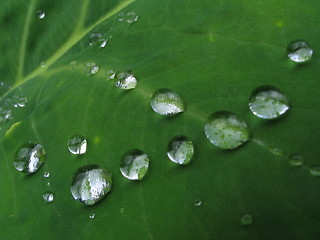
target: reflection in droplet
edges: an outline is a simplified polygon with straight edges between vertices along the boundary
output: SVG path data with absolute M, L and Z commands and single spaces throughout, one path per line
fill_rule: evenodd
M 116 73 L 114 77 L 115 81 L 115 86 L 117 87 L 125 90 L 132 89 L 136 88 L 137 84 L 137 80 L 136 78 L 131 71 L 120 71 Z
M 200 207 L 202 205 L 202 201 L 201 200 L 197 200 L 196 202 L 195 200 L 194 206 L 196 207 Z
M 253 222 L 253 216 L 250 214 L 244 214 L 240 219 L 241 225 L 246 226 L 251 225 Z
M 37 171 L 44 162 L 45 160 L 45 152 L 42 146 L 42 145 L 30 142 L 21 147 L 17 152 L 15 155 L 14 161 L 14 165 L 17 170 L 26 173 L 33 173 Z
M 94 219 L 96 214 L 94 213 L 90 213 L 89 216 L 90 219 Z
M 220 111 L 214 113 L 210 115 L 206 122 L 205 127 L 205 132 L 206 136 L 212 144 L 223 149 L 234 149 L 240 146 L 246 142 L 250 139 L 250 134 L 249 129 L 245 121 L 235 114 L 230 112 L 224 111 Z
M 290 43 L 287 49 L 288 55 L 288 56 L 292 61 L 300 63 L 303 62 L 310 60 L 313 54 L 313 49 L 310 48 L 308 44 L 304 41 L 296 41 Z
M 43 175 L 44 178 L 49 178 L 50 176 L 50 172 L 49 171 L 45 171 Z
M 249 107 L 252 113 L 257 116 L 264 119 L 274 119 L 279 117 L 286 113 L 289 109 L 289 102 L 286 96 L 280 92 L 280 91 L 273 87 L 267 86 L 262 86 L 254 90 L 251 95 L 249 101 Z
M 181 165 L 185 165 L 189 163 L 191 160 L 193 156 L 194 150 L 194 146 L 191 140 L 184 136 L 179 136 L 175 137 L 169 142 L 167 156 L 168 154 L 169 159 L 174 162 Z
M 71 185 L 70 189 L 74 199 L 78 200 L 88 205 L 93 205 L 104 197 L 111 190 L 112 182 L 111 175 L 105 170 L 95 165 L 88 165 L 83 167 L 82 167 L 75 172 Z
M 97 74 L 99 70 L 99 66 L 94 62 L 87 62 L 85 65 L 85 69 L 88 74 L 93 75 Z
M 130 150 L 123 155 L 120 162 L 120 170 L 123 176 L 131 180 L 142 180 L 145 175 L 148 169 L 149 165 L 149 159 L 148 157 L 143 151 L 139 150 Z
M 76 134 L 69 139 L 68 143 L 68 147 L 69 151 L 73 154 L 85 154 L 87 149 L 87 141 L 85 137 L 79 134 Z
M 177 93 L 172 91 L 172 90 L 167 89 L 163 88 L 165 89 L 160 89 L 155 92 L 154 93 L 151 98 L 151 106 L 153 110 L 157 113 L 161 115 L 170 116 L 172 116 L 185 111 L 186 108 L 184 103 L 182 99 Z
M 316 177 L 320 177 L 320 166 L 314 166 L 310 168 L 310 173 L 311 175 Z
M 297 154 L 294 154 L 290 156 L 289 162 L 290 166 L 297 167 L 302 166 L 304 161 L 303 162 L 303 158 L 302 156 Z
M 36 13 L 37 17 L 40 19 L 44 19 L 46 14 L 45 13 L 43 10 L 38 10 Z
M 7 109 L 0 107 L 0 124 L 4 123 L 12 119 L 12 111 L 9 109 Z
M 48 203 L 50 203 L 54 201 L 54 194 L 50 192 L 45 192 L 47 193 L 43 194 L 43 199 Z

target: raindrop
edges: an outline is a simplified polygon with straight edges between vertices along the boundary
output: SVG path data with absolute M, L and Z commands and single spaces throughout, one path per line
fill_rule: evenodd
M 288 56 L 292 61 L 300 63 L 303 62 L 310 60 L 313 54 L 313 49 L 310 48 L 308 44 L 304 41 L 294 41 L 289 44 L 288 49 L 287 47 Z
M 145 175 L 148 169 L 149 163 L 149 159 L 148 157 L 143 151 L 139 150 L 130 150 L 123 155 L 120 162 L 120 170 L 123 176 L 131 180 L 142 180 Z
M 214 113 L 210 115 L 206 122 L 205 127 L 205 133 L 210 142 L 216 146 L 225 149 L 234 149 L 240 146 L 246 142 L 250 139 L 250 134 L 249 129 L 245 121 L 243 120 L 235 114 L 230 112 L 224 111 L 220 111 Z
M 12 111 L 9 109 L 7 109 L 0 107 L 0 124 L 1 124 L 8 121 L 12 119 Z
M 303 158 L 302 156 L 297 154 L 294 154 L 290 156 L 289 162 L 290 166 L 297 167 L 302 166 L 304 161 L 303 162 Z
M 85 65 L 85 69 L 88 74 L 93 75 L 97 74 L 99 70 L 99 66 L 94 62 L 87 62 Z
M 94 32 L 89 35 L 89 45 L 91 46 L 95 45 L 99 45 L 100 48 L 104 48 L 107 44 L 109 40 L 110 38 L 111 40 L 111 35 L 100 33 Z
M 100 200 L 111 190 L 112 182 L 111 175 L 105 170 L 95 165 L 88 165 L 78 169 L 75 173 L 71 185 L 70 189 L 74 199 L 78 200 L 88 205 L 92 205 Z
M 134 12 L 127 12 L 125 18 L 127 23 L 134 23 L 134 22 L 138 21 L 139 16 Z
M 44 178 L 49 178 L 50 174 L 50 172 L 49 171 L 45 171 L 43 175 Z
M 251 225 L 253 222 L 253 216 L 250 214 L 244 214 L 240 219 L 241 225 L 246 226 Z
M 90 213 L 89 216 L 90 219 L 94 219 L 96 214 L 94 213 Z
M 201 200 L 197 200 L 196 202 L 195 200 L 194 206 L 196 207 L 200 207 L 202 205 L 202 201 Z
M 157 113 L 161 115 L 170 116 L 175 115 L 179 113 L 184 112 L 186 107 L 181 97 L 175 92 L 171 90 L 163 88 L 164 89 L 160 89 L 155 92 L 154 93 L 151 98 L 151 106 L 153 110 Z
M 191 140 L 184 136 L 178 136 L 176 137 L 175 137 L 169 142 L 167 156 L 168 154 L 169 159 L 174 162 L 181 165 L 188 165 L 191 160 L 193 156 L 194 152 L 194 146 Z
M 45 13 L 43 10 L 38 10 L 36 13 L 37 17 L 40 19 L 44 19 L 46 14 Z
M 54 194 L 50 192 L 45 192 L 47 193 L 43 194 L 43 199 L 48 203 L 50 203 L 54 201 Z
M 75 60 L 73 61 L 72 62 L 71 60 L 70 65 L 72 69 L 76 69 L 77 67 L 77 61 Z
M 122 89 L 127 90 L 136 88 L 137 84 L 137 80 L 136 78 L 131 71 L 120 71 L 116 73 L 114 77 L 115 81 L 115 86 Z
M 40 65 L 43 69 L 46 65 L 46 64 L 43 60 L 40 64 Z
M 14 95 L 12 101 L 13 105 L 15 108 L 18 107 L 25 107 L 28 101 L 28 98 L 23 96 Z
M 310 168 L 310 173 L 311 175 L 316 177 L 320 177 L 320 166 L 315 166 Z
M 33 173 L 37 171 L 44 162 L 45 160 L 45 151 L 42 146 L 42 145 L 30 142 L 21 147 L 17 152 L 15 155 L 14 164 L 15 168 L 19 171 L 26 173 Z
M 118 12 L 118 21 L 122 22 L 123 21 L 125 20 L 125 13 L 124 12 L 120 12 L 119 14 Z
M 107 70 L 105 73 L 106 77 L 111 80 L 115 78 L 115 74 L 116 74 L 114 70 L 110 69 L 111 70 Z
M 81 134 L 76 134 L 69 139 L 68 143 L 68 147 L 69 151 L 73 154 L 85 154 L 87 149 L 87 141 L 84 136 L 80 135 Z
M 279 117 L 286 113 L 289 109 L 289 102 L 286 96 L 280 92 L 280 91 L 273 87 L 267 86 L 262 86 L 254 90 L 251 95 L 249 101 L 249 108 L 253 114 L 260 118 L 267 119 L 274 119 Z

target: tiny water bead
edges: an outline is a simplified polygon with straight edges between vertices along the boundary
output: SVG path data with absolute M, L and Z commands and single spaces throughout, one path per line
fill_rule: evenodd
M 135 12 L 130 12 L 124 13 L 126 12 L 120 12 L 118 15 L 118 21 L 122 22 L 125 21 L 128 23 L 133 23 L 138 21 L 139 17 Z
M 75 60 L 73 61 L 72 62 L 71 60 L 70 65 L 72 69 L 76 69 L 77 67 L 77 61 Z
M 143 151 L 139 150 L 130 150 L 123 155 L 120 162 L 120 170 L 123 176 L 131 180 L 142 180 L 145 175 L 148 169 L 149 165 L 149 159 L 147 155 Z
M 201 200 L 197 200 L 196 202 L 195 200 L 194 206 L 196 207 L 200 207 L 202 205 L 202 201 Z
M 99 45 L 100 48 L 104 48 L 107 44 L 109 40 L 112 36 L 107 34 L 94 32 L 90 34 L 88 39 L 89 41 L 89 45 L 91 46 L 95 45 Z
M 85 65 L 85 69 L 88 74 L 93 75 L 97 74 L 99 70 L 99 66 L 94 62 L 87 62 Z
M 43 194 L 43 199 L 48 203 L 50 203 L 54 201 L 54 194 L 50 192 L 45 192 L 47 193 Z
M 41 62 L 40 63 L 40 67 L 44 68 L 46 65 L 47 64 L 43 61 Z
M 45 13 L 43 10 L 38 10 L 36 13 L 37 17 L 40 19 L 44 19 L 46 14 Z
M 320 177 L 320 166 L 314 166 L 310 168 L 310 173 L 311 175 L 316 177 Z
M 234 149 L 240 146 L 246 142 L 250 139 L 250 132 L 248 127 L 245 121 L 235 114 L 230 112 L 224 111 L 220 111 L 214 113 L 210 115 L 206 122 L 204 130 L 207 137 L 211 143 L 220 148 L 225 149 Z
M 24 145 L 19 149 L 15 155 L 14 161 L 14 165 L 17 170 L 26 173 L 33 173 L 37 171 L 45 161 L 45 151 L 42 145 L 30 142 Z
M 294 154 L 289 157 L 289 162 L 290 166 L 295 167 L 297 167 L 302 166 L 304 161 L 302 156 L 297 154 Z
M 87 141 L 85 137 L 79 134 L 76 134 L 69 139 L 68 144 L 68 148 L 71 153 L 76 155 L 85 154 L 87 149 Z
M 253 222 L 253 216 L 250 214 L 244 214 L 240 219 L 241 225 L 246 226 L 251 225 Z
M 90 219 L 94 219 L 96 214 L 94 213 L 90 213 L 89 216 Z
M 111 80 L 115 78 L 116 73 L 113 69 L 109 69 L 111 70 L 107 70 L 105 73 L 105 76 L 109 79 Z
M 273 87 L 267 86 L 261 86 L 254 90 L 251 95 L 249 101 L 249 108 L 253 114 L 260 118 L 267 119 L 274 119 L 279 117 L 286 113 L 289 109 L 289 102 L 286 96 L 277 89 Z
M 0 124 L 4 123 L 12 119 L 12 111 L 9 109 L 4 108 L 0 107 Z
M 15 108 L 20 107 L 25 107 L 28 101 L 28 98 L 24 96 L 14 95 L 12 99 L 12 103 Z
M 289 44 L 287 49 L 288 55 L 288 56 L 290 59 L 291 60 L 298 63 L 302 63 L 307 61 L 310 60 L 313 54 L 313 49 L 310 48 L 307 42 L 303 41 L 294 41 Z
M 168 116 L 172 116 L 185 111 L 186 108 L 184 102 L 180 96 L 175 92 L 169 89 L 164 88 L 156 91 L 154 93 L 151 98 L 151 106 L 153 110 L 157 113 L 161 115 Z
M 127 90 L 136 88 L 137 84 L 137 80 L 136 78 L 131 71 L 120 71 L 116 73 L 114 77 L 115 81 L 115 86 L 122 89 Z M 112 75 L 111 76 L 112 78 Z
M 86 166 L 79 168 L 75 173 L 72 181 L 70 190 L 74 199 L 84 203 L 87 205 L 93 205 L 104 197 L 111 190 L 112 182 L 111 174 L 110 174 L 105 170 L 101 168 L 96 165 L 86 165 Z
M 176 136 L 169 142 L 167 156 L 168 154 L 169 159 L 174 162 L 181 165 L 188 165 L 191 160 L 193 156 L 194 152 L 194 146 L 191 140 L 184 136 Z
M 45 171 L 43 175 L 44 178 L 49 178 L 50 176 L 50 172 L 46 171 Z

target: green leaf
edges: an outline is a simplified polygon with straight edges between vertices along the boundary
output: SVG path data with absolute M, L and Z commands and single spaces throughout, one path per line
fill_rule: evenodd
M 13 119 L 1 124 L 0 165 L 0 209 L 1 239 L 317 239 L 320 234 L 320 202 L 319 179 L 309 173 L 313 166 L 318 166 L 320 153 L 319 101 L 320 87 L 318 79 L 320 35 L 318 23 L 319 1 L 289 1 L 183 0 L 140 0 L 78 1 L 1 0 L 0 16 L 1 20 L 1 58 L 0 65 L 1 81 L 13 87 L 8 90 L 1 86 L 3 94 L 0 104 L 3 108 L 15 95 L 29 97 L 26 107 L 11 108 Z M 205 136 L 204 125 L 208 116 L 217 111 L 229 111 L 236 114 L 247 123 L 251 131 L 252 139 L 239 148 L 227 151 L 215 147 Z M 72 178 L 77 169 L 88 164 L 98 165 L 112 174 L 113 186 L 105 198 L 93 206 L 87 206 L 73 199 L 70 190 Z M 249 111 L 248 103 L 251 92 L 262 84 L 274 86 L 286 94 L 291 103 L 289 112 L 277 120 L 260 120 Z M 16 171 L 13 164 L 15 154 L 20 146 L 30 141 L 41 144 L 46 152 L 46 162 L 36 173 L 29 175 Z M 119 171 L 121 155 L 132 149 L 139 149 L 145 152 L 150 160 L 148 172 L 143 180 L 134 182 L 124 178 Z M 171 117 L 160 116 L 153 111 L 150 105 L 151 94 L 162 88 L 168 88 L 179 94 L 186 104 L 186 111 Z M 177 135 L 185 135 L 194 142 L 195 154 L 189 165 L 180 166 L 170 161 L 166 154 L 169 141 Z M 313 59 L 305 64 L 291 63 L 286 54 L 286 47 L 292 40 L 306 40 L 315 52 Z M 119 89 L 104 74 L 109 70 L 131 70 L 138 81 L 137 88 L 127 91 Z M 88 141 L 88 152 L 82 156 L 75 156 L 68 151 L 67 141 L 76 134 L 83 134 Z M 103 49 L 96 44 L 89 46 L 89 35 L 94 32 L 113 35 Z M 119 22 L 117 14 L 121 12 L 136 12 L 139 18 L 135 23 Z M 302 155 L 305 164 L 300 167 L 291 167 L 289 159 L 290 154 Z M 93 61 L 100 67 L 96 75 L 87 74 L 84 65 Z M 46 203 L 42 197 L 47 191 L 54 193 L 54 202 Z M 45 11 L 45 17 L 41 19 L 35 13 L 39 10 Z M 42 177 L 45 171 L 51 172 L 49 178 Z

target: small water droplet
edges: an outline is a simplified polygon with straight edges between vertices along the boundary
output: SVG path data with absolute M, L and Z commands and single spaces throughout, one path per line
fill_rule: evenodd
M 212 144 L 223 149 L 234 149 L 240 146 L 246 142 L 250 139 L 250 134 L 249 129 L 245 121 L 243 120 L 235 114 L 230 112 L 224 111 L 220 111 L 214 113 L 210 115 L 206 122 L 205 127 L 205 132 L 206 136 Z
M 71 60 L 70 65 L 72 69 L 76 69 L 77 67 L 77 61 L 75 60 L 73 61 L 72 62 Z
M 93 205 L 104 197 L 111 190 L 112 182 L 111 175 L 105 170 L 95 165 L 87 165 L 80 168 L 75 172 L 71 186 L 70 190 L 74 198 L 75 199 L 80 201 L 88 205 Z
M 23 96 L 15 95 L 14 94 L 12 101 L 12 103 L 15 108 L 18 107 L 25 107 L 28 101 L 28 98 Z
M 118 12 L 118 21 L 122 22 L 123 21 L 125 20 L 125 13 L 124 12 L 120 12 L 119 14 Z
M 148 169 L 149 163 L 149 159 L 148 157 L 143 151 L 139 150 L 130 150 L 123 155 L 120 162 L 120 170 L 123 176 L 131 180 L 142 180 L 145 175 Z
M 115 78 L 115 74 L 116 74 L 114 70 L 110 69 L 111 70 L 107 70 L 105 73 L 106 77 L 111 80 Z
M 274 119 L 279 117 L 286 113 L 289 109 L 289 102 L 286 96 L 280 92 L 280 91 L 273 87 L 267 86 L 262 86 L 254 90 L 251 95 L 249 101 L 249 108 L 253 114 L 260 118 L 267 119 Z
M 127 12 L 125 18 L 127 23 L 133 23 L 137 21 L 138 21 L 139 17 L 135 12 Z
M 43 194 L 43 199 L 48 203 L 50 203 L 54 201 L 54 194 L 50 192 L 45 192 L 47 193 Z
M 120 71 L 116 73 L 114 77 L 115 81 L 115 86 L 122 89 L 127 90 L 136 88 L 137 84 L 137 80 L 136 78 L 131 71 Z
M 99 66 L 94 62 L 87 62 L 85 65 L 85 69 L 88 74 L 93 75 L 97 74 L 99 70 Z
M 250 214 L 244 214 L 240 219 L 241 225 L 246 226 L 251 225 L 253 222 L 253 216 Z
M 17 170 L 26 173 L 33 173 L 37 171 L 45 161 L 45 151 L 42 146 L 42 145 L 30 142 L 21 147 L 17 152 L 15 155 L 14 161 L 14 165 Z
M 50 172 L 49 171 L 45 171 L 43 175 L 44 178 L 49 178 L 50 174 Z
M 40 19 L 44 19 L 46 14 L 45 13 L 43 10 L 38 10 L 36 13 L 37 17 Z
M 288 55 L 289 58 L 293 61 L 298 63 L 305 62 L 311 59 L 312 55 L 313 55 L 313 51 L 305 41 L 295 41 L 290 43 L 287 49 Z
M 271 153 L 275 155 L 276 156 L 282 157 L 286 155 L 285 152 L 284 153 L 281 149 L 271 146 L 267 146 Z
M 290 156 L 289 162 L 290 166 L 297 167 L 302 166 L 304 161 L 303 162 L 303 158 L 302 156 L 297 154 L 294 154 Z
M 320 166 L 314 166 L 310 168 L 310 173 L 311 175 L 316 177 L 320 177 Z
M 96 214 L 94 213 L 90 213 L 89 216 L 90 219 L 94 219 Z
M 46 65 L 46 64 L 43 60 L 40 64 L 40 65 L 43 69 Z
M 194 206 L 196 207 L 200 207 L 202 205 L 202 201 L 201 200 L 197 200 L 196 202 L 195 200 Z
M 177 93 L 172 91 L 172 90 L 167 89 L 163 88 L 165 89 L 160 89 L 155 92 L 154 93 L 151 98 L 151 106 L 153 110 L 157 113 L 161 115 L 170 116 L 172 116 L 185 111 L 186 108 L 184 103 L 182 99 Z
M 73 154 L 85 154 L 87 149 L 87 141 L 84 136 L 80 135 L 81 134 L 76 134 L 69 139 L 68 143 L 68 147 L 69 151 Z
M 101 33 L 94 32 L 89 35 L 89 45 L 91 46 L 95 45 L 99 45 L 100 48 L 104 48 L 107 44 L 109 40 L 112 36 L 108 34 L 104 33 L 105 34 Z
M 125 210 L 124 208 L 120 208 L 119 213 L 123 214 Z
M 191 140 L 184 136 L 176 136 L 169 142 L 167 154 L 170 160 L 178 164 L 183 165 L 189 164 L 193 156 L 194 152 L 194 146 Z
M 12 119 L 12 111 L 9 109 L 7 109 L 0 107 L 0 124 L 4 123 Z

